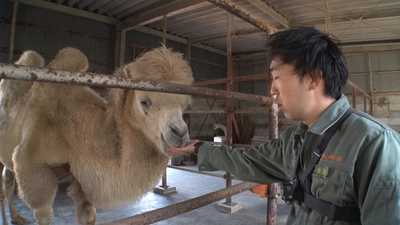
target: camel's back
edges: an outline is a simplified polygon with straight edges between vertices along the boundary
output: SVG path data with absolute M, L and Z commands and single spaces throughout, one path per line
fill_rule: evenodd
M 16 101 L 12 101 L 4 95 L 0 96 L 0 159 L 7 167 L 12 168 L 11 156 L 16 147 L 22 143 L 33 142 L 35 139 L 36 145 L 45 144 L 46 148 L 35 147 L 35 149 L 46 149 L 46 152 L 35 152 L 35 154 L 43 154 L 43 157 L 49 157 L 51 162 L 60 163 L 65 163 L 68 158 L 68 150 L 71 145 L 70 141 L 74 142 L 80 134 L 86 131 L 81 129 L 92 130 L 100 129 L 93 124 L 102 124 L 105 119 L 106 101 L 89 88 L 83 86 L 60 84 L 53 84 L 37 82 L 33 82 L 28 93 L 21 97 Z M 68 48 L 60 52 L 53 61 L 49 63 L 48 68 L 73 71 L 86 70 L 88 66 L 86 57 L 77 50 Z

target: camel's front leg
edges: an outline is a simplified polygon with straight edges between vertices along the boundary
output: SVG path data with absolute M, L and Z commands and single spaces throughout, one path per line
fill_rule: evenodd
M 4 184 L 0 189 L 0 193 L 1 209 L 1 213 L 3 224 L 4 225 L 8 225 L 8 222 L 5 208 L 6 200 L 6 196 L 4 190 Z M 4 167 L 3 164 L 0 163 L 0 170 L 2 171 Z M 5 183 L 3 181 L 4 177 L 2 176 L 0 176 L 0 179 L 1 183 Z
M 14 224 L 23 224 L 28 222 L 30 221 L 26 218 L 20 215 L 15 206 L 14 202 L 14 198 L 15 178 L 13 172 L 12 172 L 6 168 L 4 168 L 3 173 L 4 181 L 3 185 L 7 198 L 9 209 L 11 216 L 11 223 Z
M 73 200 L 75 204 L 75 211 L 78 222 L 83 225 L 94 225 L 96 221 L 97 216 L 96 214 L 96 210 L 94 206 L 86 197 L 83 191 L 82 190 L 80 183 L 74 178 L 73 178 L 72 182 L 68 188 L 68 194 Z
M 35 138 L 32 144 L 28 141 L 24 141 L 15 149 L 13 157 L 14 165 L 14 170 L 19 190 L 20 197 L 34 212 L 34 216 L 39 225 L 49 225 L 53 216 L 52 204 L 55 198 L 58 186 L 58 180 L 53 171 L 48 166 L 43 158 L 43 154 L 40 154 L 40 147 L 36 145 Z

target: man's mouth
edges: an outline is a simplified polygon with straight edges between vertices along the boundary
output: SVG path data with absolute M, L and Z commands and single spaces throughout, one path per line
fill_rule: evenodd
M 274 102 L 277 106 L 277 110 L 278 112 L 282 112 L 282 104 L 278 103 L 279 102 Z
M 278 110 L 278 112 L 282 112 L 282 105 L 281 104 L 277 104 L 278 106 L 277 112 Z

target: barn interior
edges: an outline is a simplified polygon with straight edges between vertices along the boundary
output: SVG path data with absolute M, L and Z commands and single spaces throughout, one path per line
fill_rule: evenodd
M 346 57 L 350 76 L 344 92 L 353 107 L 377 118 L 400 133 L 400 4 L 399 0 L 306 0 L 102 0 L 0 0 L 0 64 L 13 64 L 25 50 L 33 50 L 41 54 L 47 63 L 64 47 L 74 47 L 82 51 L 89 59 L 89 72 L 98 74 L 111 75 L 115 69 L 134 60 L 148 50 L 164 45 L 177 52 L 181 52 L 190 64 L 195 80 L 193 87 L 204 87 L 216 90 L 219 95 L 204 97 L 193 95 L 193 102 L 185 112 L 184 118 L 189 128 L 190 138 L 217 144 L 222 142 L 235 147 L 246 147 L 267 141 L 283 130 L 296 123 L 279 115 L 275 118 L 268 104 L 236 98 L 228 93 L 220 98 L 222 91 L 227 91 L 268 97 L 270 77 L 265 51 L 268 36 L 277 31 L 300 26 L 312 26 L 337 38 Z M 154 191 L 145 195 L 139 202 L 130 206 L 112 210 L 98 209 L 98 223 L 122 224 L 285 224 L 289 206 L 280 201 L 278 184 L 263 186 L 257 191 L 250 185 L 238 188 L 232 197 L 226 190 L 232 190 L 242 182 L 222 171 L 210 173 L 198 172 L 196 165 L 196 156 L 172 158 L 167 171 Z M 68 179 L 60 183 L 59 192 L 54 203 L 54 215 L 53 224 L 76 224 L 73 204 L 66 194 Z M 15 195 L 16 207 L 35 225 L 32 211 Z

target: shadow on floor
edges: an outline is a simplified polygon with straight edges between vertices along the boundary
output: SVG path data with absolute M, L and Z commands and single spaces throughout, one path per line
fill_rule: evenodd
M 133 205 L 116 209 L 97 209 L 97 220 L 96 224 L 100 224 L 124 218 L 143 213 L 197 197 L 208 193 L 225 188 L 225 179 L 169 168 L 167 168 L 168 185 L 176 188 L 178 192 L 164 196 L 149 192 L 139 201 Z M 245 191 L 232 197 L 232 201 L 241 204 L 243 208 L 232 214 L 220 212 L 215 209 L 215 203 L 200 208 L 156 223 L 156 225 L 185 225 L 189 224 L 200 225 L 220 225 L 224 224 L 235 225 L 266 225 L 267 199 L 254 194 L 249 191 Z M 59 186 L 59 190 L 53 204 L 54 216 L 51 224 L 60 225 L 69 225 L 78 224 L 75 218 L 75 212 L 73 202 L 67 195 L 66 190 L 70 181 L 62 181 Z M 37 224 L 34 219 L 32 211 L 15 195 L 15 200 L 16 206 L 22 215 L 26 217 L 30 220 L 30 224 Z M 278 199 L 278 208 L 277 225 L 284 225 L 290 207 Z M 242 182 L 234 180 L 233 185 Z M 7 209 L 8 220 L 10 220 L 8 213 Z M 225 201 L 221 200 L 216 203 Z

